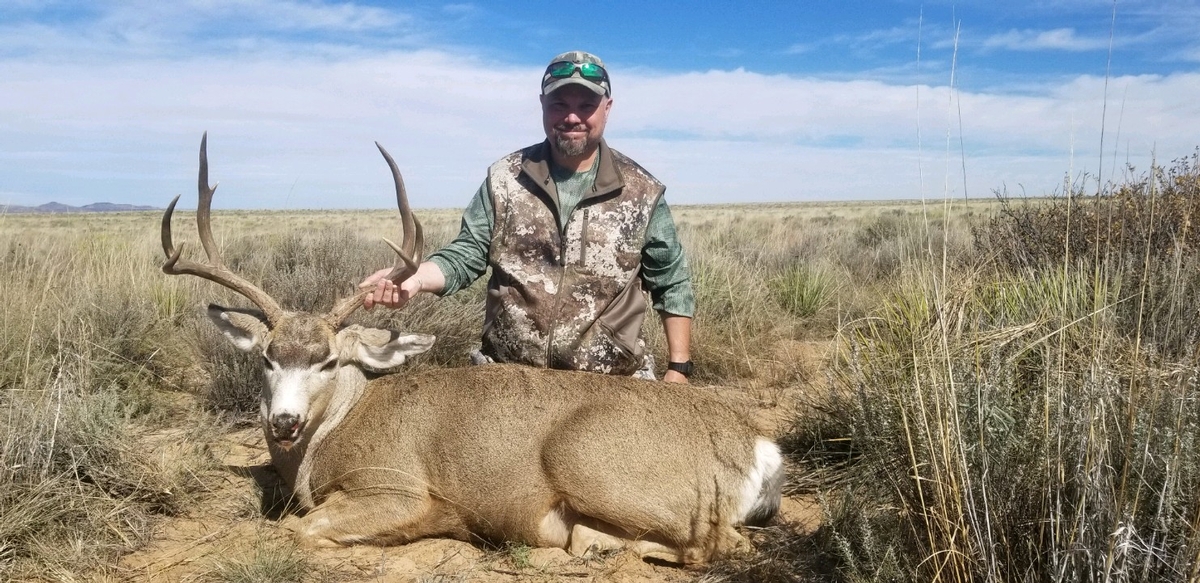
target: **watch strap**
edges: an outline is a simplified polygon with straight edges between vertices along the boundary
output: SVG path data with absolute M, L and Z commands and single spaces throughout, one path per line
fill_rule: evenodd
M 693 361 L 689 360 L 685 362 L 669 362 L 667 368 L 669 370 L 678 372 L 688 378 L 692 373 L 694 369 Z

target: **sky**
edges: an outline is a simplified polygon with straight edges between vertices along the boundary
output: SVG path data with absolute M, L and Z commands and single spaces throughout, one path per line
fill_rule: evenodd
M 1030 196 L 1061 193 L 1068 182 L 1086 191 L 1195 153 L 1200 139 L 1200 2 L 1175 0 L 1110 2 L 1096 0 L 717 2 L 696 3 L 619 0 L 595 3 L 260 0 L 104 1 L 0 0 L 0 204 L 113 202 L 162 206 L 181 193 L 180 208 L 194 208 L 198 146 L 206 130 L 216 208 L 387 208 L 394 202 L 389 171 L 373 145 L 377 140 L 396 157 L 415 207 L 463 208 L 495 159 L 543 139 L 538 102 L 540 75 L 553 55 L 570 50 L 589 50 L 602 58 L 611 76 L 614 102 L 605 138 L 664 182 L 671 204 L 897 199 L 990 198 L 997 191 Z

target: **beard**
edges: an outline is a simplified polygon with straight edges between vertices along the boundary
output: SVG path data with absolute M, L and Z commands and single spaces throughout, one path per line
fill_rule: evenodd
M 561 155 L 568 157 L 575 157 L 583 155 L 591 146 L 591 142 L 586 136 L 578 139 L 566 137 L 563 132 L 576 130 L 578 128 L 555 128 L 552 143 Z

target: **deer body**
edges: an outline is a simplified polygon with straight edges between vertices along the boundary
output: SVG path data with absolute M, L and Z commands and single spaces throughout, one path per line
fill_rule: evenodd
M 765 523 L 778 509 L 783 476 L 780 450 L 740 414 L 703 389 L 589 373 L 548 370 L 512 365 L 494 365 L 393 375 L 409 357 L 431 348 L 434 337 L 340 324 L 361 302 L 362 294 L 340 301 L 328 315 L 284 311 L 271 297 L 221 265 L 209 226 L 208 211 L 213 189 L 207 186 L 207 160 L 202 142 L 198 222 L 209 264 L 185 261 L 170 240 L 171 205 L 163 219 L 164 272 L 195 275 L 226 285 L 255 302 L 262 311 L 209 307 L 208 315 L 234 347 L 262 356 L 267 380 L 259 407 L 272 461 L 307 512 L 300 520 L 300 537 L 312 545 L 399 544 L 430 535 L 564 547 L 577 555 L 627 546 L 643 556 L 697 564 L 729 554 L 747 545 L 735 526 Z M 404 250 L 393 244 L 403 261 L 390 275 L 398 281 L 411 275 L 419 261 L 420 224 L 410 214 L 399 173 L 387 152 L 382 152 L 392 168 L 405 232 Z
M 567 547 L 576 524 L 615 536 L 653 542 L 676 550 L 670 560 L 694 562 L 734 550 L 743 543 L 732 525 L 769 518 L 778 495 L 780 460 L 772 445 L 757 451 L 765 441 L 732 409 L 696 389 L 586 373 L 541 370 L 513 365 L 494 365 L 377 379 L 368 383 L 357 405 L 319 442 L 312 444 L 305 455 L 312 468 L 305 485 L 318 509 L 325 500 L 362 504 L 380 519 L 340 521 L 331 513 L 316 513 L 303 532 L 317 542 L 393 544 L 431 535 L 520 541 L 537 546 Z

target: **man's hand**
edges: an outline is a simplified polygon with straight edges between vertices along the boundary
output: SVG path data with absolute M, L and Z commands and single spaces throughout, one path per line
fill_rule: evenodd
M 373 292 L 364 297 L 363 305 L 366 310 L 371 310 L 376 304 L 395 309 L 401 308 L 422 290 L 422 280 L 415 274 L 402 282 L 398 285 L 385 277 L 393 270 L 389 267 L 379 270 L 368 277 L 359 285 L 360 289 L 374 288 Z
M 377 304 L 392 308 L 400 308 L 422 291 L 441 295 L 446 284 L 444 275 L 439 267 L 434 263 L 427 261 L 420 263 L 417 272 L 399 284 L 386 279 L 392 268 L 382 269 L 372 274 L 359 285 L 360 289 L 374 289 L 364 298 L 363 305 L 365 309 L 370 310 Z

